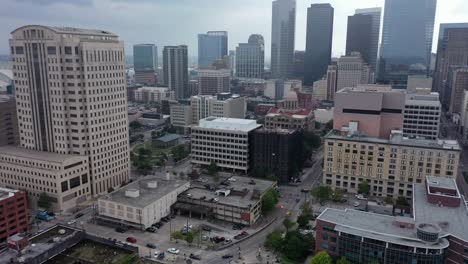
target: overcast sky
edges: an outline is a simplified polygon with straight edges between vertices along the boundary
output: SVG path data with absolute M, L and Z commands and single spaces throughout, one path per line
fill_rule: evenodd
M 189 46 L 189 56 L 197 56 L 197 33 L 213 30 L 227 30 L 229 35 L 229 49 L 234 49 L 238 42 L 246 42 L 250 34 L 255 33 L 261 34 L 265 37 L 266 45 L 266 57 L 270 55 L 271 15 L 271 0 L 0 0 L 0 54 L 9 54 L 8 43 L 11 31 L 18 27 L 29 24 L 37 24 L 57 26 L 68 26 L 101 29 L 111 31 L 119 35 L 125 42 L 127 55 L 132 53 L 132 45 L 138 43 L 157 43 L 160 53 L 163 45 L 172 45 L 185 44 Z M 353 15 L 356 8 L 377 7 L 383 7 L 385 0 L 329 0 L 335 10 L 333 45 L 333 56 L 339 56 L 344 53 L 346 41 L 347 15 Z M 438 34 L 439 23 L 451 22 L 468 22 L 468 9 L 467 0 L 439 0 L 437 8 L 434 35 Z M 296 29 L 296 36 L 295 45 L 297 50 L 304 50 L 305 45 L 306 19 L 307 8 L 312 3 L 322 3 L 328 1 L 306 0 L 297 0 Z M 436 49 L 435 41 L 432 50 Z

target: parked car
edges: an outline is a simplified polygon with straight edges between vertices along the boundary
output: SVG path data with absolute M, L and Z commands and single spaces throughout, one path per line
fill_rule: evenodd
M 117 227 L 115 230 L 116 232 L 121 233 L 125 233 L 127 230 L 126 229 L 121 227 Z
M 166 250 L 168 251 L 167 252 L 172 254 L 176 254 L 176 255 L 180 253 L 180 250 L 176 248 L 170 248 Z
M 132 243 L 136 243 L 137 242 L 136 238 L 132 237 L 128 237 L 127 236 L 126 241 Z
M 360 203 L 356 201 L 356 202 L 353 203 L 354 208 L 355 207 L 357 207 L 361 204 Z
M 156 228 L 152 227 L 150 227 L 146 228 L 146 231 L 149 232 L 155 233 L 156 232 Z
M 360 194 L 356 194 L 355 197 L 359 200 L 367 200 L 366 196 L 365 198 L 364 195 Z
M 77 223 L 75 222 L 77 221 L 73 219 L 73 220 L 68 221 L 67 224 L 70 225 Z
M 85 214 L 81 213 L 79 213 L 75 215 L 75 219 L 76 219 L 83 216 Z
M 226 244 L 232 243 L 232 240 L 231 239 L 227 239 L 223 242 Z
M 212 240 L 213 241 L 216 243 L 219 243 L 225 241 L 225 237 L 215 236 L 217 237 L 213 237 Z
M 157 248 L 156 247 L 156 245 L 152 243 L 148 243 L 147 245 L 146 243 L 146 247 L 153 249 Z
M 192 253 L 189 255 L 189 258 L 197 260 L 201 260 L 201 257 L 198 255 L 196 255 Z
M 249 233 L 245 231 L 244 231 L 240 233 L 233 238 L 238 239 L 240 239 L 244 237 L 249 235 Z
M 208 236 L 204 235 L 203 234 L 202 239 L 204 241 L 206 241 L 210 238 Z
M 233 255 L 231 254 L 226 254 L 221 257 L 224 259 L 226 259 L 233 258 Z
M 164 217 L 160 219 L 162 220 L 160 221 L 164 222 L 168 222 L 170 219 L 168 217 Z
M 163 252 L 155 251 L 154 253 L 154 257 L 158 259 L 164 259 L 165 255 L 165 253 Z
M 211 228 L 207 226 L 203 226 L 202 229 L 203 230 L 209 232 L 213 230 Z

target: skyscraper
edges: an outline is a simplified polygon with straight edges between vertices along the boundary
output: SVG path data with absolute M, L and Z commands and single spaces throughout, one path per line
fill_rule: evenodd
M 334 8 L 329 4 L 313 4 L 308 8 L 307 17 L 306 46 L 305 58 L 304 83 L 306 85 L 313 85 L 314 81 L 319 80 L 326 74 L 328 65 L 329 65 L 331 60 L 332 40 L 333 30 Z
M 228 54 L 228 33 L 225 31 L 209 31 L 205 34 L 198 34 L 198 68 L 206 68 L 210 66 L 215 60 L 221 59 Z
M 187 46 L 183 45 L 177 46 L 165 46 L 163 52 L 163 72 L 165 83 L 168 85 L 169 89 L 175 91 L 175 97 L 177 100 L 186 98 L 189 96 L 188 87 L 188 53 Z
M 124 45 L 115 34 L 101 30 L 82 29 L 65 27 L 53 27 L 30 25 L 13 30 L 10 42 L 15 80 L 18 118 L 20 133 L 20 144 L 22 148 L 39 151 L 46 157 L 61 160 L 56 153 L 67 155 L 71 154 L 89 160 L 82 165 L 89 166 L 89 171 L 82 172 L 82 184 L 88 183 L 88 176 L 91 184 L 91 192 L 95 195 L 105 193 L 111 188 L 116 188 L 129 179 L 129 147 L 125 67 Z M 70 189 L 80 185 L 80 178 L 70 180 Z M 74 197 L 82 195 L 80 190 Z M 62 186 L 62 191 L 69 189 Z M 53 167 L 54 171 L 61 167 Z
M 246 78 L 263 78 L 264 64 L 264 40 L 262 35 L 254 34 L 249 37 L 248 43 L 239 43 L 239 45 L 236 49 L 236 73 L 237 77 Z
M 138 44 L 133 46 L 134 67 L 135 73 L 135 81 L 142 84 L 146 85 L 150 85 L 152 86 L 156 85 L 156 81 L 155 76 L 158 65 L 158 56 L 157 47 L 153 44 Z
M 347 56 L 343 56 L 338 59 L 337 66 L 338 67 L 337 92 L 346 87 L 352 88 L 357 86 L 359 84 L 368 84 L 370 79 L 370 68 L 364 60 L 359 52 L 351 52 L 351 54 Z
M 295 34 L 296 0 L 276 0 L 272 2 L 272 13 L 271 56 L 271 72 L 273 78 L 287 78 L 291 73 L 293 65 Z
M 377 69 L 377 64 L 379 44 L 380 39 L 381 11 L 381 7 L 373 8 L 356 9 L 355 15 L 368 15 L 372 17 L 370 43 L 369 58 L 366 62 L 370 65 L 373 72 L 376 73 Z M 363 56 L 367 56 L 364 51 L 360 51 Z M 348 55 L 348 48 L 347 53 Z M 349 34 L 349 28 L 348 31 Z M 355 50 L 358 51 L 360 50 Z
M 370 52 L 371 52 L 372 23 L 372 18 L 370 15 L 366 15 L 356 14 L 358 15 L 348 16 L 347 32 L 346 47 L 346 55 L 349 55 L 353 52 L 359 52 L 366 63 L 368 63 L 371 58 Z
M 427 73 L 430 62 L 435 14 L 437 0 L 386 0 L 383 27 L 381 53 L 379 73 L 379 82 L 383 82 L 392 84 L 394 88 L 398 88 L 402 89 L 406 88 L 407 76 L 410 74 L 416 74 Z

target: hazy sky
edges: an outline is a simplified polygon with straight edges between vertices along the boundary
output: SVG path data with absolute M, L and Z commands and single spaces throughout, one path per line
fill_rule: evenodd
M 119 35 L 125 42 L 127 55 L 132 53 L 132 45 L 138 43 L 156 43 L 160 53 L 163 45 L 172 45 L 185 44 L 189 46 L 189 56 L 197 56 L 197 33 L 213 30 L 227 30 L 229 35 L 229 49 L 235 49 L 238 42 L 246 42 L 251 33 L 260 33 L 265 37 L 266 45 L 266 57 L 270 56 L 271 14 L 271 0 L 0 0 L 0 54 L 9 54 L 8 41 L 12 30 L 23 25 L 32 24 L 93 28 L 111 31 Z M 296 36 L 295 45 L 297 50 L 304 50 L 305 45 L 306 19 L 307 8 L 312 3 L 330 2 L 335 9 L 333 45 L 333 56 L 338 56 L 344 53 L 346 41 L 347 15 L 353 15 L 356 8 L 377 7 L 383 7 L 385 0 L 332 0 L 328 1 L 306 0 L 297 0 L 296 29 Z M 439 0 L 437 8 L 434 35 L 438 34 L 439 23 L 456 22 L 468 22 L 468 9 L 467 0 Z M 436 49 L 435 41 L 432 50 Z

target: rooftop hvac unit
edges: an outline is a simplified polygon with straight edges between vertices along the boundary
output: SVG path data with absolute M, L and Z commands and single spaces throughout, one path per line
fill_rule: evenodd
M 125 191 L 125 196 L 128 197 L 134 198 L 139 197 L 139 193 L 140 194 L 138 189 L 130 189 Z

